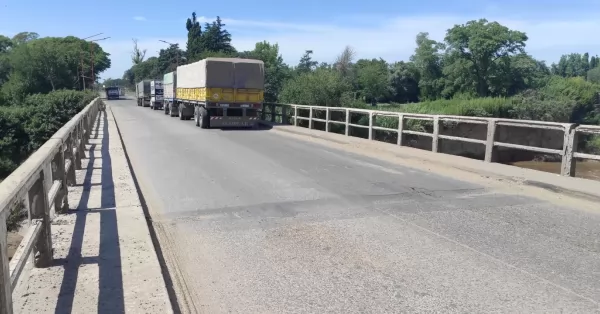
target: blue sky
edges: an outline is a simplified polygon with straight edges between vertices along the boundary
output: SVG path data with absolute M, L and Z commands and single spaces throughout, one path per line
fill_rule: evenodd
M 413 53 L 415 35 L 421 31 L 428 31 L 433 39 L 442 40 L 446 29 L 456 24 L 483 17 L 500 22 L 509 27 L 526 32 L 530 38 L 526 49 L 535 57 L 551 62 L 556 61 L 562 53 L 579 52 L 600 53 L 600 42 L 596 35 L 600 30 L 600 1 L 594 0 L 497 1 L 471 0 L 450 1 L 434 0 L 406 1 L 380 0 L 359 1 L 343 0 L 306 0 L 301 2 L 266 0 L 243 1 L 230 0 L 219 6 L 218 1 L 167 1 L 163 0 L 127 1 L 105 0 L 97 4 L 86 1 L 62 0 L 47 1 L 35 0 L 0 0 L 0 34 L 11 36 L 21 31 L 36 31 L 42 36 L 62 36 L 71 35 L 85 37 L 102 32 L 111 38 L 100 43 L 110 53 L 113 66 L 102 77 L 120 77 L 130 65 L 131 39 L 136 37 L 141 48 L 147 49 L 148 56 L 156 55 L 158 50 L 167 46 L 158 39 L 180 43 L 184 48 L 186 38 L 185 21 L 192 11 L 207 21 L 212 21 L 219 14 L 232 34 L 234 46 L 240 50 L 251 50 L 256 42 L 264 40 L 278 44 L 286 62 L 295 65 L 305 50 L 312 49 L 316 60 L 331 62 L 347 44 L 355 49 L 359 57 L 369 58 L 381 57 L 389 61 L 406 60 Z

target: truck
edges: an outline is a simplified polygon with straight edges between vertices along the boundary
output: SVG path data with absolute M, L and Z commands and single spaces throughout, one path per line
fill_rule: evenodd
M 150 80 L 142 80 L 136 84 L 136 89 L 137 105 L 140 106 L 146 107 L 150 106 L 150 101 L 151 97 L 150 92 Z
M 179 114 L 179 109 L 176 101 L 177 70 L 172 72 L 166 73 L 163 77 L 163 85 L 164 91 L 163 104 L 164 114 L 173 117 L 180 116 L 193 115 L 193 110 L 190 110 L 190 112 L 186 112 L 182 115 Z
M 163 93 L 164 95 L 163 82 L 160 80 L 152 80 L 150 83 L 150 93 L 151 97 L 150 102 L 150 108 L 153 110 L 158 110 L 163 108 Z
M 257 127 L 259 120 L 259 112 L 262 108 L 264 100 L 264 63 L 260 60 L 235 58 L 207 58 L 197 62 L 177 67 L 176 101 L 181 120 L 194 118 L 196 126 L 206 129 L 212 127 Z
M 108 100 L 115 99 L 119 99 L 120 97 L 119 89 L 120 88 L 112 86 L 114 87 L 107 87 L 105 88 L 106 98 Z

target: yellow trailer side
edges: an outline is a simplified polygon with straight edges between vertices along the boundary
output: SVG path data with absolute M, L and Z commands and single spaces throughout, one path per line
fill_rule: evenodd
M 223 88 L 209 88 L 204 87 L 200 88 L 177 88 L 177 98 L 180 99 L 203 102 L 218 102 L 234 104 L 235 103 L 260 103 L 264 101 L 264 90 L 258 89 Z

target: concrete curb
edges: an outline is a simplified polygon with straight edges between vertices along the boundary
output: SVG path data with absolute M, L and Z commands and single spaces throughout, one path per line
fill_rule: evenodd
M 349 144 L 356 143 L 376 145 L 378 149 L 388 151 L 401 158 L 433 163 L 483 176 L 494 178 L 543 189 L 557 193 L 600 203 L 600 182 L 582 178 L 566 177 L 555 174 L 496 163 L 488 163 L 459 156 L 440 153 L 435 153 L 409 147 L 402 147 L 382 142 L 372 141 L 356 137 L 350 137 L 334 133 L 326 133 L 320 130 L 309 130 L 305 128 L 260 121 L 263 125 L 271 127 L 276 130 L 304 136 L 309 136 L 315 138 L 340 144 Z

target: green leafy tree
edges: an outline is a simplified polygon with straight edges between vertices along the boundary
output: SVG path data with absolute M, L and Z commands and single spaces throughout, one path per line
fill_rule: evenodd
M 600 84 L 600 67 L 595 67 L 587 72 L 587 79 L 588 81 L 593 83 Z
M 422 99 L 437 99 L 442 95 L 443 85 L 442 75 L 443 69 L 443 56 L 440 50 L 444 49 L 444 45 L 429 38 L 429 34 L 425 32 L 423 33 L 419 33 L 416 38 L 416 45 L 415 54 L 410 59 L 413 63 L 415 67 L 419 72 L 419 79 L 418 84 Z
M 303 73 L 294 77 L 286 82 L 283 87 L 279 97 L 280 102 L 287 103 L 293 103 L 305 105 L 330 106 L 335 107 L 350 104 L 343 101 L 349 99 L 347 94 L 351 92 L 352 86 L 345 80 L 343 80 L 339 72 L 324 68 L 319 68 L 313 71 Z
M 312 60 L 312 56 L 313 52 L 312 50 L 306 50 L 303 56 L 302 56 L 298 65 L 296 68 L 296 73 L 301 74 L 306 73 L 312 71 L 316 68 L 319 63 L 316 61 Z
M 411 62 L 404 62 L 400 61 L 392 65 L 390 69 L 390 78 L 391 100 L 400 103 L 411 103 L 419 101 L 419 88 L 420 74 L 415 64 Z
M 356 66 L 357 81 L 361 95 L 365 102 L 375 105 L 383 99 L 389 96 L 390 87 L 388 64 L 382 59 L 375 59 L 369 60 L 363 59 L 357 61 Z
M 203 47 L 204 47 L 202 35 L 202 31 L 200 23 L 197 19 L 196 12 L 192 12 L 192 17 L 187 19 L 186 25 L 187 33 L 187 56 L 192 60 L 198 60 L 196 59 L 203 51 Z
M 23 44 L 39 38 L 39 34 L 34 32 L 21 32 L 13 36 L 12 41 L 13 42 L 15 46 Z
M 240 57 L 262 60 L 264 62 L 265 70 L 265 100 L 269 102 L 275 102 L 282 88 L 284 83 L 291 75 L 291 69 L 284 63 L 277 44 L 270 44 L 265 41 L 256 43 L 254 50 L 247 52 L 240 53 Z
M 219 16 L 217 16 L 217 19 L 210 24 L 205 22 L 205 29 L 202 35 L 202 44 L 204 51 L 219 52 L 227 54 L 232 54 L 236 52 L 235 48 L 231 44 L 231 35 L 225 28 L 226 25 L 223 23 Z
M 44 93 L 61 89 L 82 89 L 81 79 L 81 56 L 88 60 L 83 60 L 85 65 L 83 71 L 86 86 L 93 85 L 92 76 L 101 73 L 110 67 L 109 54 L 103 51 L 101 47 L 95 42 L 88 42 L 75 37 L 48 37 L 32 40 L 14 47 L 11 51 L 9 58 L 11 73 L 9 81 L 2 88 L 5 94 L 14 99 L 23 99 L 27 94 Z M 91 61 L 93 61 L 93 73 Z
M 9 51 L 14 45 L 12 40 L 5 36 L 0 35 L 0 86 L 8 80 L 8 76 L 10 72 L 10 68 Z
M 524 32 L 512 30 L 496 22 L 488 22 L 485 18 L 475 21 L 470 21 L 462 25 L 457 25 L 447 31 L 445 41 L 452 64 L 450 69 L 456 73 L 447 73 L 466 77 L 468 74 L 471 78 L 466 80 L 461 84 L 468 84 L 473 83 L 476 94 L 482 98 L 491 94 L 490 86 L 493 78 L 502 69 L 500 62 L 508 62 L 504 59 L 518 53 L 524 53 L 525 43 L 528 39 Z
M 174 71 L 178 65 L 181 65 L 186 63 L 185 51 L 181 50 L 178 44 L 172 44 L 166 49 L 162 49 L 159 51 L 158 62 L 158 70 L 162 73 L 166 73 Z

